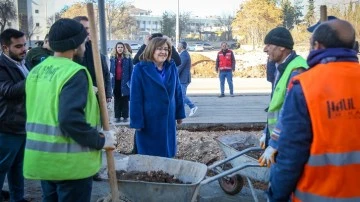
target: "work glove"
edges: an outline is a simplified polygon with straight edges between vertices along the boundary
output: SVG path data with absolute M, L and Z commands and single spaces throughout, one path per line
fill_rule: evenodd
M 115 132 L 112 130 L 107 131 L 101 130 L 100 133 L 104 135 L 105 139 L 105 143 L 103 147 L 103 149 L 111 149 L 111 150 L 115 149 L 115 145 L 117 144 L 116 141 Z
M 265 150 L 261 157 L 258 160 L 258 161 L 260 165 L 260 166 L 264 166 L 266 164 L 267 167 L 270 167 L 271 165 L 271 164 L 275 163 L 275 155 L 277 152 L 277 150 L 270 146 L 268 146 Z
M 266 134 L 264 132 L 259 140 L 260 142 L 260 147 L 261 149 L 265 149 Z

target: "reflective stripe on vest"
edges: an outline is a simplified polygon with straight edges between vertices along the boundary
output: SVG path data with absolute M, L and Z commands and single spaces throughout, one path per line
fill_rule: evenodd
M 64 86 L 77 73 L 82 70 L 86 73 L 88 82 L 87 95 L 87 101 L 84 110 L 85 120 L 90 126 L 95 127 L 100 124 L 100 113 L 97 99 L 93 90 L 91 77 L 86 68 L 66 58 L 50 56 L 33 69 L 29 74 L 26 81 L 26 105 L 27 121 L 26 125 L 27 133 L 27 137 L 25 149 L 23 171 L 25 177 L 29 179 L 48 180 L 71 180 L 87 178 L 95 174 L 100 169 L 101 163 L 101 150 L 97 150 L 83 146 L 61 131 L 58 120 L 60 95 Z
M 341 166 L 352 164 L 360 164 L 360 152 L 350 152 L 346 153 L 337 153 L 339 154 L 331 153 L 330 155 L 330 153 L 318 155 L 311 155 L 307 163 L 310 166 L 324 166 L 328 165 Z
M 299 179 L 294 197 L 294 201 L 315 202 L 329 201 L 340 202 L 354 202 L 360 201 L 360 143 L 359 139 L 360 129 L 360 93 L 359 89 L 360 67 L 359 63 L 355 62 L 330 62 L 326 64 L 319 64 L 308 71 L 294 77 L 300 84 L 303 91 L 310 117 L 312 130 L 312 139 L 309 158 Z
M 26 144 L 26 148 L 31 150 L 44 152 L 57 153 L 72 153 L 87 152 L 96 151 L 93 149 L 88 148 L 90 147 L 84 147 L 75 142 L 71 143 L 54 143 L 39 141 L 31 140 L 27 140 Z
M 47 125 L 45 124 L 41 124 L 31 123 L 27 122 L 26 125 L 26 131 L 29 132 L 35 133 L 44 134 L 55 136 L 64 136 L 65 138 L 66 134 L 65 136 L 61 131 L 59 127 Z
M 230 50 L 227 50 L 227 51 L 225 54 L 225 56 L 221 50 L 218 54 L 219 62 L 219 70 L 232 70 L 232 59 L 231 54 L 232 56 L 232 51 Z
M 270 133 L 271 134 L 276 125 L 279 116 L 280 110 L 283 104 L 285 97 L 287 88 L 287 84 L 290 78 L 290 76 L 293 70 L 301 67 L 306 69 L 309 67 L 308 66 L 305 59 L 300 56 L 298 56 L 292 60 L 286 67 L 284 72 L 279 80 L 276 85 L 270 102 L 268 111 L 267 116 L 267 126 Z
M 360 197 L 348 198 L 334 198 L 324 197 L 308 193 L 305 193 L 298 190 L 296 190 L 295 193 L 295 197 L 299 200 L 305 202 L 358 202 L 360 201 Z M 296 202 L 296 199 L 295 200 Z

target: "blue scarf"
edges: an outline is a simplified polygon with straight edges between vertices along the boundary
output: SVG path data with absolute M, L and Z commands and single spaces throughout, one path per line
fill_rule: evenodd
M 358 62 L 357 52 L 351 49 L 341 48 L 328 48 L 326 49 L 314 50 L 310 52 L 310 53 L 307 59 L 307 62 L 310 68 L 318 64 L 324 64 L 330 62 Z

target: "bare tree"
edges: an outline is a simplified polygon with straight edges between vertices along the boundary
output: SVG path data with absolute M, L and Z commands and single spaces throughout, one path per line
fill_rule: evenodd
M 28 28 L 27 32 L 24 32 L 28 39 L 29 43 L 29 47 L 31 47 L 32 43 L 31 44 L 32 40 L 32 36 L 35 34 L 41 33 L 40 32 L 40 25 L 36 24 L 34 26 L 34 21 L 32 15 L 28 20 Z
M 54 13 L 54 15 L 53 15 L 49 17 L 48 16 L 47 23 L 47 27 L 50 28 L 55 22 L 56 21 L 60 19 L 62 14 L 62 11 Z
M 13 0 L 0 0 L 0 28 L 1 32 L 3 32 L 6 26 L 11 20 L 15 20 L 16 18 L 16 11 L 15 7 L 14 2 Z
M 127 33 L 127 34 L 131 32 L 131 27 L 136 24 L 135 23 L 135 19 L 134 18 L 130 16 L 129 10 L 131 6 L 131 5 L 126 2 L 122 0 L 107 0 L 106 3 L 105 8 L 105 12 L 107 20 L 108 37 L 109 41 L 111 38 L 111 34 L 115 33 L 119 34 L 120 33 Z
M 232 23 L 234 19 L 234 16 L 230 15 L 223 15 L 223 16 L 218 18 L 218 20 L 220 24 L 220 26 L 224 28 L 226 39 L 227 40 L 231 40 L 232 38 Z

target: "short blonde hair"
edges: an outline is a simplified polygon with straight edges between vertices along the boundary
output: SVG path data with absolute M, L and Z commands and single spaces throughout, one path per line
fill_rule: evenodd
M 160 47 L 165 44 L 167 44 L 169 51 L 167 59 L 167 61 L 169 61 L 171 60 L 172 50 L 172 46 L 168 39 L 163 37 L 155 37 L 149 41 L 149 43 L 146 47 L 144 51 L 140 56 L 140 60 L 149 61 L 154 61 L 154 60 L 153 56 L 156 50 L 156 48 Z

